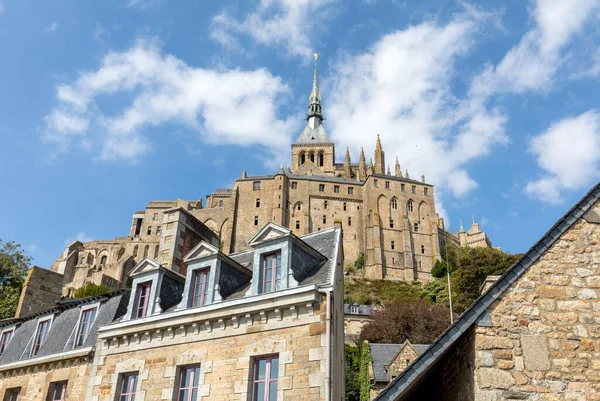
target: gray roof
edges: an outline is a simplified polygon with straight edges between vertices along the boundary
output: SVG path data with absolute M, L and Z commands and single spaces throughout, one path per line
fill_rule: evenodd
M 96 318 L 82 347 L 83 348 L 96 344 L 98 328 L 117 319 L 124 311 L 124 306 L 129 296 L 129 290 L 120 290 L 107 294 L 79 299 L 59 301 L 54 308 L 34 315 L 2 322 L 2 326 L 17 324 L 13 337 L 4 352 L 0 357 L 0 365 L 30 359 L 30 355 L 34 336 L 37 330 L 38 324 L 41 319 L 53 316 L 53 320 L 46 338 L 35 358 L 56 354 L 73 349 L 76 339 L 81 307 L 100 302 L 100 306 L 96 314 Z
M 400 375 L 377 396 L 374 400 L 387 401 L 396 401 L 413 389 L 421 376 L 426 374 L 446 353 L 473 325 L 478 323 L 485 324 L 489 317 L 487 308 L 494 302 L 518 279 L 569 229 L 582 217 L 600 222 L 600 217 L 595 214 L 591 208 L 600 198 L 600 181 L 590 191 L 561 218 L 506 272 L 480 297 L 464 312 L 458 320 L 441 334 L 426 352 L 418 358 Z
M 355 302 L 352 304 L 344 304 L 344 314 L 370 316 L 374 314 L 374 311 L 370 306 L 366 305 L 361 305 Z M 351 306 L 353 307 L 357 307 L 358 308 L 358 312 L 353 312 Z
M 406 344 L 379 344 L 373 343 L 369 344 L 371 353 L 374 378 L 376 382 L 387 382 L 389 381 L 385 367 L 391 363 L 398 353 Z M 421 355 L 430 346 L 425 344 L 410 344 L 418 355 Z
M 330 139 L 326 133 L 321 123 L 320 122 L 314 130 L 308 123 L 298 138 L 293 145 L 319 144 L 330 144 L 332 143 Z

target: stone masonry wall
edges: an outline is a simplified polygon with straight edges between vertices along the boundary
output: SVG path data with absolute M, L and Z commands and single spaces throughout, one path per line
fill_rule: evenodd
M 600 400 L 600 304 L 598 297 L 600 290 L 600 224 L 591 223 L 582 218 L 557 241 L 489 310 L 493 323 L 492 327 L 478 327 L 476 337 L 476 401 L 485 401 L 513 399 L 531 400 L 566 401 Z M 593 210 L 600 212 L 597 204 Z

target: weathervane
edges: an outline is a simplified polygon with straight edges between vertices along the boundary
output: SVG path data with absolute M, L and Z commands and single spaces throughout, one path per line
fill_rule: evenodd
M 316 62 L 318 60 L 320 53 L 313 53 L 313 56 Z

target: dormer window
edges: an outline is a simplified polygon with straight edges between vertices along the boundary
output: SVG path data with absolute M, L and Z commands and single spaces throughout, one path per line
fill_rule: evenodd
M 357 305 L 351 305 L 351 313 L 354 314 L 358 314 L 359 312 L 359 306 Z
M 208 284 L 210 277 L 210 269 L 201 269 L 194 271 L 193 280 L 194 285 L 193 290 L 192 307 L 204 306 L 207 300 Z
M 0 338 L 0 355 L 2 354 L 8 345 L 11 339 L 13 334 L 13 330 L 9 330 L 11 331 L 7 331 L 3 332 Z
M 275 253 L 263 256 L 262 269 L 260 280 L 259 289 L 259 293 L 266 293 L 282 289 L 281 288 L 281 252 Z
M 78 330 L 77 340 L 76 341 L 75 346 L 78 347 L 83 345 L 86 339 L 91 327 L 95 320 L 97 309 L 98 308 L 94 307 L 83 311 L 82 313 Z
M 50 329 L 51 319 L 46 319 L 38 323 L 38 327 L 35 336 L 34 340 L 34 344 L 31 353 L 31 357 L 35 357 L 39 351 L 45 340 Z
M 134 313 L 135 318 L 141 318 L 147 316 L 149 299 L 150 295 L 151 286 L 151 282 L 140 283 L 137 287 L 136 296 L 136 302 L 135 306 Z

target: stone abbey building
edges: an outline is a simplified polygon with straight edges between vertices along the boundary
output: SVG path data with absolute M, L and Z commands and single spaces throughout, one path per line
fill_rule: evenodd
M 291 165 L 271 175 L 251 176 L 244 171 L 231 188 L 219 189 L 207 196 L 206 206 L 201 200 L 151 201 L 144 210 L 134 214 L 129 236 L 107 241 L 73 242 L 50 269 L 65 275 L 65 293 L 88 282 L 103 283 L 116 289 L 135 264 L 145 257 L 152 257 L 178 272 L 185 274 L 183 255 L 202 239 L 215 244 L 220 240 L 220 248 L 226 254 L 246 250 L 249 238 L 268 221 L 286 227 L 299 236 L 333 227 L 335 221 L 341 221 L 344 228 L 344 251 L 347 263 L 351 264 L 364 252 L 366 278 L 405 281 L 426 281 L 431 279 L 431 268 L 440 257 L 447 242 L 462 246 L 491 246 L 489 239 L 476 223 L 466 232 L 462 227 L 458 234 L 446 233 L 443 219 L 436 214 L 434 187 L 426 182 L 424 176 L 417 180 L 411 178 L 407 170 L 403 173 L 396 157 L 392 175 L 381 141 L 377 135 L 374 156 L 368 161 L 362 149 L 358 163 L 352 163 L 348 149 L 343 163 L 336 163 L 335 145 L 325 132 L 318 81 L 316 61 L 307 117 L 307 124 L 291 148 Z

